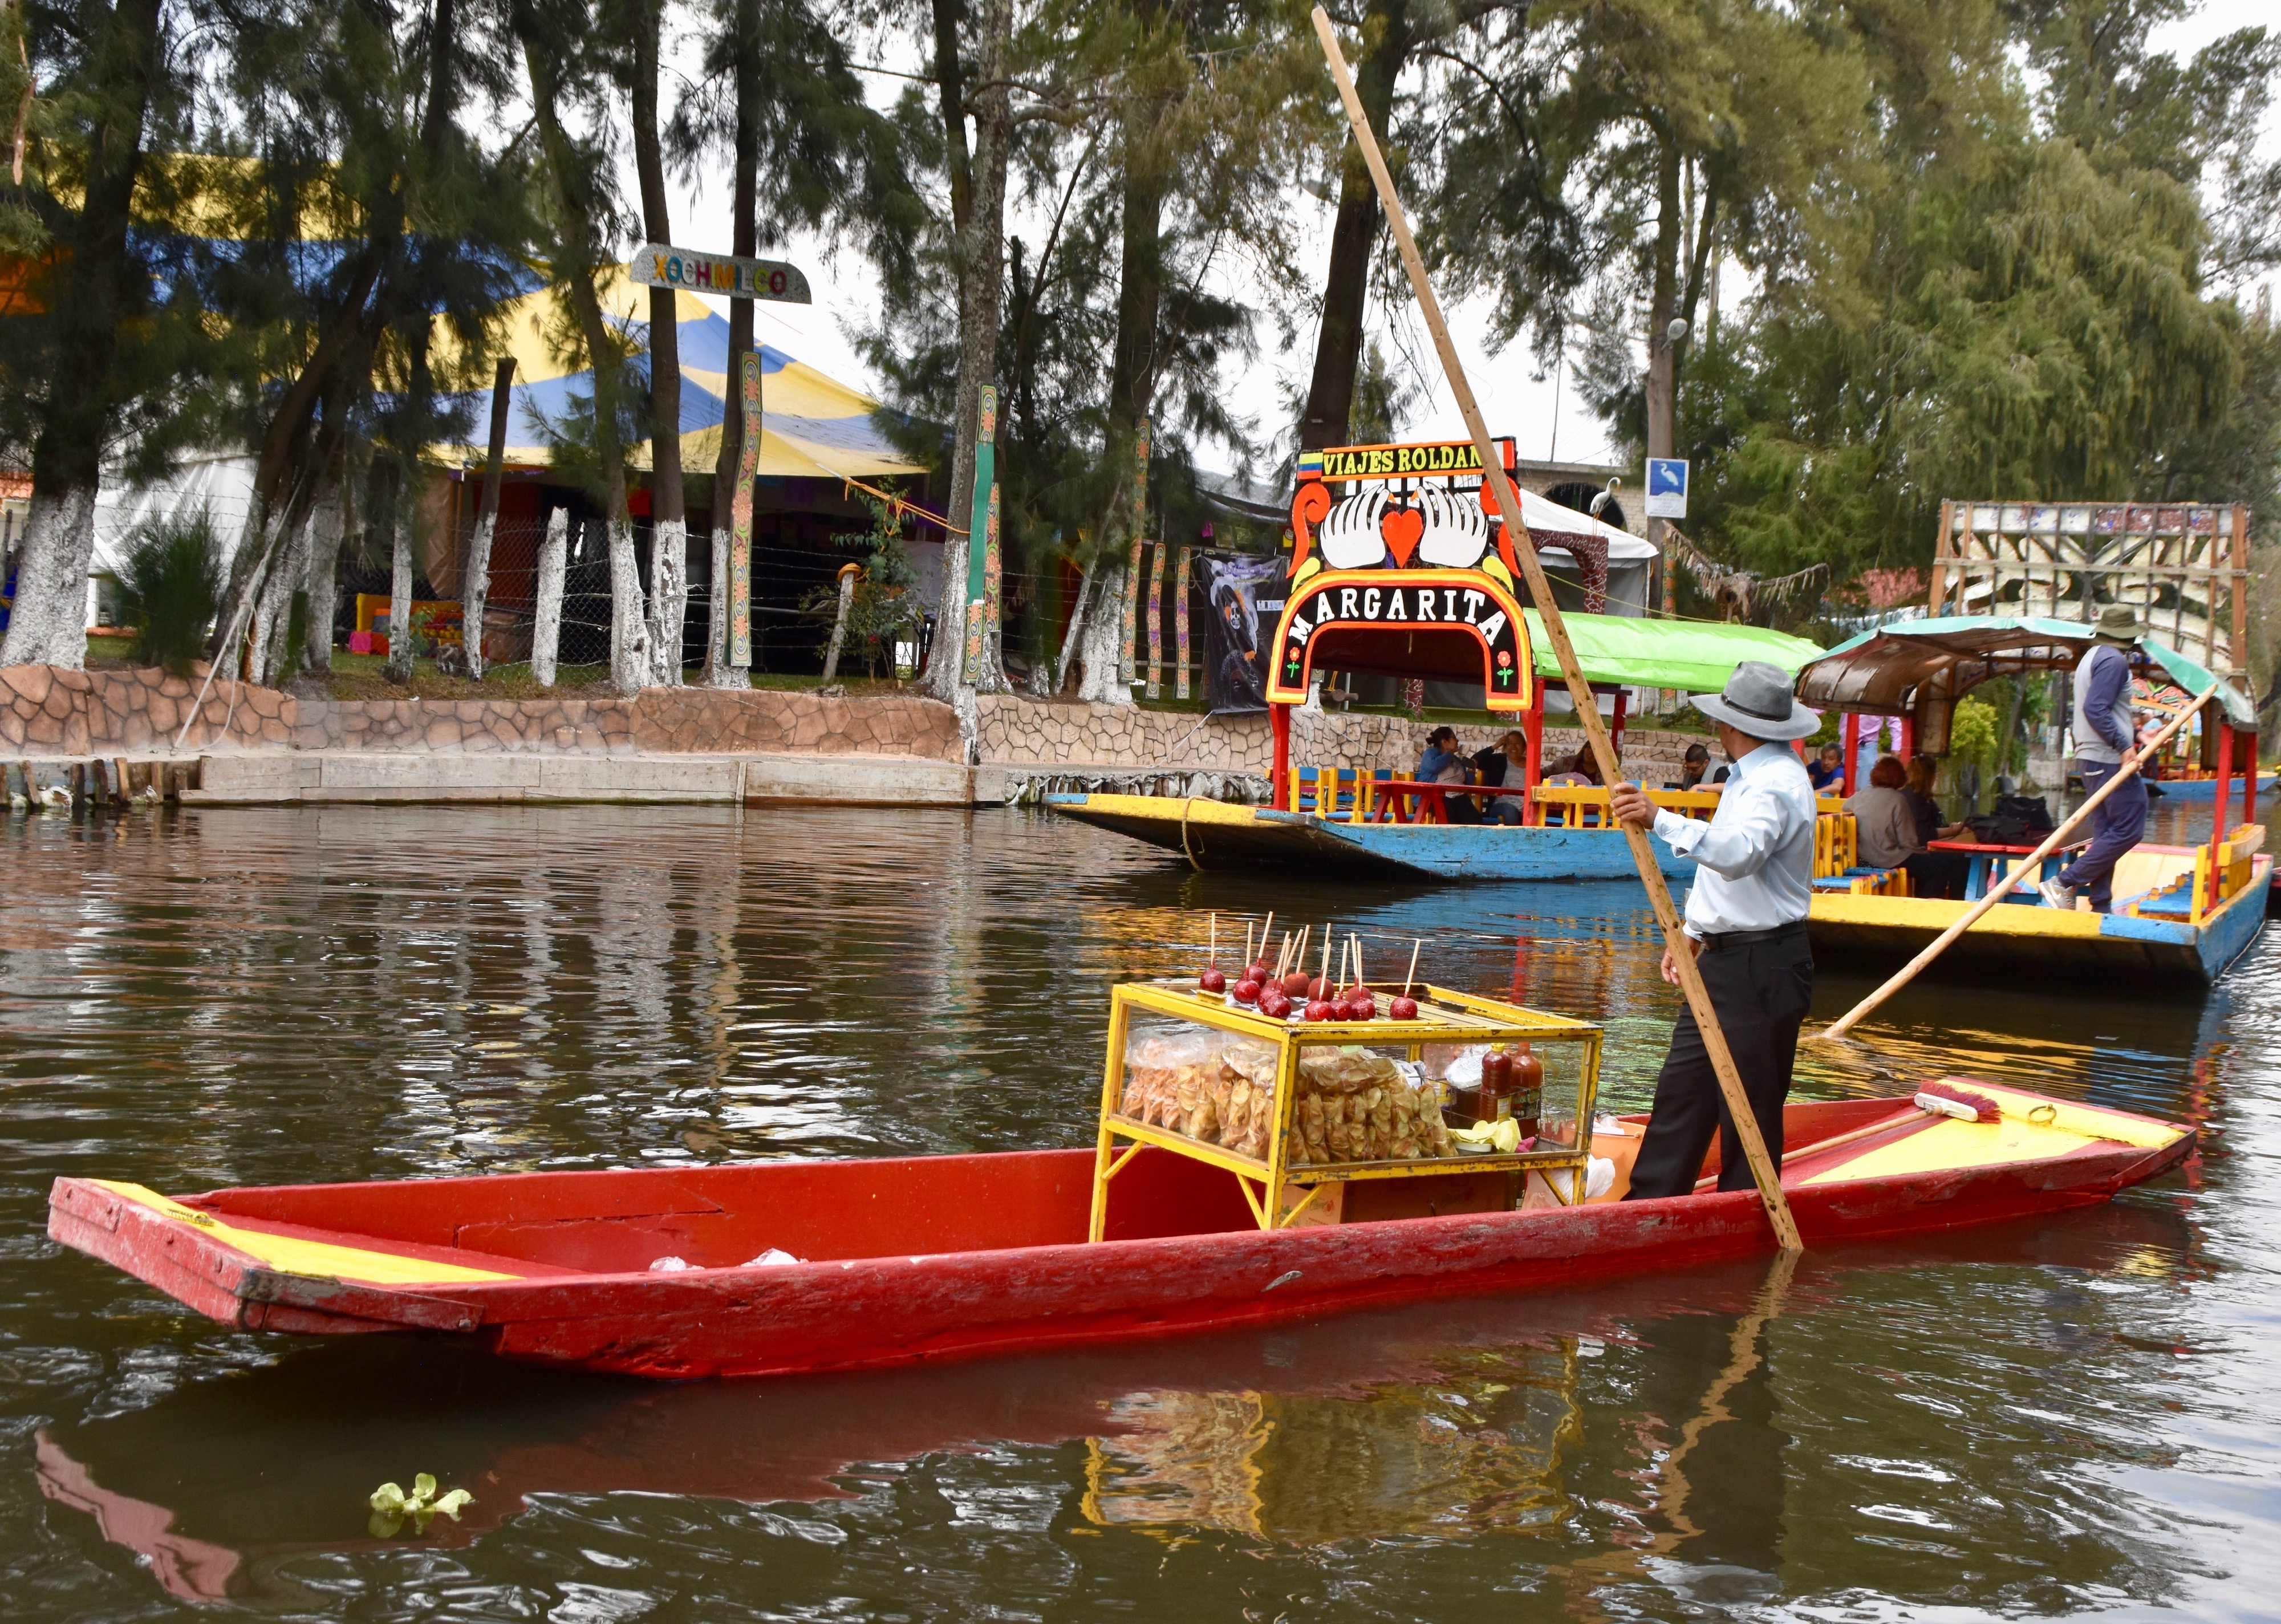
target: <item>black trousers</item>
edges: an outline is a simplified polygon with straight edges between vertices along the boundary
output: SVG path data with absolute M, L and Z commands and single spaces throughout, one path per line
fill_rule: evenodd
M 1773 939 L 1735 947 L 1706 944 L 1697 962 L 1765 1142 L 1778 1167 L 1783 1149 L 1782 1110 L 1790 1086 L 1798 1034 L 1813 995 L 1813 964 L 1805 926 L 1801 923 Z M 1682 1010 L 1656 1088 L 1651 1117 L 1634 1168 L 1627 1200 L 1690 1194 L 1715 1129 L 1721 1140 L 1720 1190 L 1754 1188 L 1751 1173 L 1730 1120 L 1691 1009 Z

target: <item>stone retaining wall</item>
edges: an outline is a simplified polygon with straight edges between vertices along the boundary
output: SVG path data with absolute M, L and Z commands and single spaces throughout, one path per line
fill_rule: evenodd
M 1013 695 L 985 695 L 978 700 L 978 760 L 983 763 L 1115 769 L 1162 767 L 1264 775 L 1272 768 L 1272 736 L 1265 714 L 1204 716 L 1094 703 L 1044 702 Z M 1401 716 L 1300 709 L 1292 717 L 1291 759 L 1294 764 L 1345 768 L 1413 767 L 1430 726 Z M 1628 729 L 1622 742 L 1624 760 L 1676 763 L 1694 736 Z M 1543 743 L 1547 762 L 1574 752 L 1584 742 L 1580 730 L 1548 726 Z M 1499 723 L 1456 727 L 1462 749 L 1468 754 L 1491 744 L 1508 729 Z
M 952 708 L 918 696 L 825 698 L 799 691 L 653 689 L 633 699 L 305 700 L 274 689 L 217 680 L 182 746 L 184 754 L 232 749 L 427 753 L 621 754 L 795 753 L 824 755 L 887 755 L 963 763 L 963 746 Z M 156 669 L 74 671 L 45 666 L 0 667 L 0 754 L 29 758 L 172 754 L 178 728 L 195 707 L 203 666 L 188 680 Z
M 360 754 L 865 755 L 963 764 L 964 744 L 952 708 L 915 694 L 828 698 L 802 691 L 651 689 L 632 699 L 305 700 L 273 689 L 216 681 L 183 745 L 184 754 L 241 749 L 351 752 Z M 1272 734 L 1264 714 L 1217 716 L 987 694 L 978 699 L 978 760 L 984 766 L 1214 774 L 1232 783 L 1268 773 Z M 0 755 L 27 758 L 168 754 L 203 676 L 175 679 L 157 669 L 81 672 L 27 665 L 0 669 Z M 1407 769 L 1415 762 L 1427 727 L 1402 717 L 1301 709 L 1293 715 L 1291 759 L 1295 765 Z M 1689 736 L 1630 731 L 1624 739 L 1626 760 L 1675 763 Z M 1581 739 L 1574 730 L 1548 728 L 1543 746 L 1549 762 L 1575 750 Z M 1491 743 L 1505 728 L 1488 723 L 1457 729 L 1466 752 Z
M 67 757 L 171 752 L 184 720 L 197 713 L 183 741 L 184 752 L 228 748 L 282 748 L 295 744 L 298 701 L 278 691 L 228 681 L 216 681 L 200 708 L 197 697 L 204 670 L 185 680 L 158 669 L 84 672 L 38 664 L 0 668 L 0 751 L 23 757 Z

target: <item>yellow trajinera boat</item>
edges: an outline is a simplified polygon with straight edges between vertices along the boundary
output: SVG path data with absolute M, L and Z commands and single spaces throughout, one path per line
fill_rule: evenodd
M 2062 973 L 2195 983 L 2215 980 L 2248 948 L 2263 924 L 2273 875 L 2263 826 L 2253 821 L 2228 824 L 2237 784 L 2246 820 L 2254 820 L 2258 785 L 2254 708 L 2230 681 L 2214 703 L 2217 726 L 2207 736 L 2215 767 L 2212 839 L 2196 846 L 2140 845 L 2117 865 L 2112 911 L 2061 910 L 2043 905 L 2035 883 L 2057 872 L 2064 855 L 2054 855 L 1954 942 L 1940 963 L 1977 976 Z M 1954 703 L 1989 677 L 2072 669 L 2093 642 L 2091 626 L 2041 617 L 1965 616 L 1905 622 L 1865 633 L 1805 666 L 1797 682 L 1802 701 L 1845 714 L 1901 718 L 1904 754 L 1945 754 Z M 1913 956 L 2031 855 L 2031 847 L 1973 848 L 1964 900 L 1912 896 L 1906 870 L 1870 869 L 1855 863 L 1852 818 L 1824 814 L 1808 924 L 1817 959 L 1896 962 Z M 2147 638 L 2130 653 L 2143 677 L 2199 694 L 2220 678 L 2179 653 Z M 1855 785 L 1859 742 L 1850 721 L 1844 731 L 1845 792 Z

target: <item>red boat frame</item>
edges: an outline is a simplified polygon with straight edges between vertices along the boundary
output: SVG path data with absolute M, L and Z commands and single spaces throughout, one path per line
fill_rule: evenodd
M 185 1199 L 188 1222 L 95 1180 L 58 1179 L 51 1193 L 50 1233 L 228 1326 L 316 1335 L 415 1329 L 476 1336 L 499 1355 L 661 1378 L 782 1375 L 1086 1345 L 1259 1324 L 1424 1297 L 1534 1289 L 1772 1250 L 1773 1240 L 1755 1192 L 1261 1231 L 1226 1171 L 1149 1148 L 1120 1177 L 1116 1218 L 1103 1243 L 1085 1242 L 1094 1151 L 1081 1149 L 230 1189 Z M 1906 1133 L 1905 1101 L 1869 1100 L 1790 1105 L 1784 1182 L 1808 1245 L 1926 1234 L 2098 1203 L 2180 1163 L 2196 1142 L 2191 1128 L 2161 1148 L 2096 1139 L 2062 1156 L 1926 1174 L 1807 1183 L 1837 1164 L 1814 1142 L 1847 1138 L 1846 1159 Z M 394 1256 L 515 1273 L 519 1278 L 415 1287 L 370 1286 L 268 1268 L 200 1221 L 272 1235 L 385 1246 Z M 810 1262 L 650 1272 L 650 1262 L 670 1253 L 701 1264 L 746 1257 L 775 1245 Z M 1852 1138 L 1884 1117 L 1892 1133 Z

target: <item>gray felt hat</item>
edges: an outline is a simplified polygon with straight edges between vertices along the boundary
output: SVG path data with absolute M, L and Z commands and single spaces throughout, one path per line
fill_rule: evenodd
M 1810 736 L 1820 726 L 1820 714 L 1795 702 L 1790 679 L 1780 667 L 1767 661 L 1748 661 L 1739 663 L 1719 695 L 1694 694 L 1689 700 L 1697 709 L 1715 721 L 1728 723 L 1752 738 L 1773 741 L 1790 741 Z

